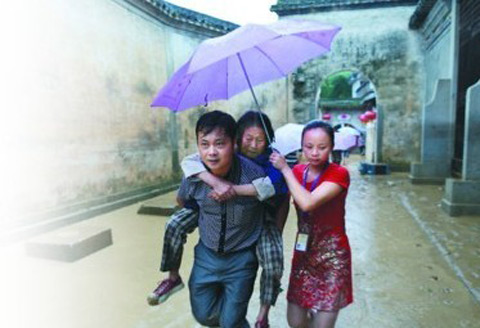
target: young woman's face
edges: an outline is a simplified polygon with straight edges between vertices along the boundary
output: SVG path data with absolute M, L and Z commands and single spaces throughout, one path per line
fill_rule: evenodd
M 259 127 L 253 126 L 245 129 L 241 139 L 240 151 L 242 155 L 250 158 L 254 158 L 258 156 L 264 152 L 266 148 L 267 144 L 266 137 L 264 130 Z
M 329 135 L 323 129 L 319 128 L 316 128 L 309 130 L 305 133 L 302 146 L 303 153 L 306 159 L 310 163 L 315 166 L 320 165 L 328 161 L 330 152 L 332 151 L 332 143 Z

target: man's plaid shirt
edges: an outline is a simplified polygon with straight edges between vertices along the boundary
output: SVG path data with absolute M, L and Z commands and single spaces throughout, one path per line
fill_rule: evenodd
M 183 179 L 178 193 L 178 197 L 186 202 L 194 200 L 197 203 L 199 211 L 198 223 L 201 241 L 209 248 L 219 253 L 227 253 L 237 251 L 251 246 L 255 244 L 259 238 L 265 212 L 264 206 L 254 197 L 239 197 L 220 204 L 207 196 L 213 190 L 208 185 L 200 181 L 189 179 Z M 263 169 L 251 161 L 239 155 L 235 155 L 229 174 L 224 178 L 234 184 L 248 184 L 253 180 L 264 176 Z

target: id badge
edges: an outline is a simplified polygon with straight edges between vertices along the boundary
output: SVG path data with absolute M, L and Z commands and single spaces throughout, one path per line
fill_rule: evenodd
M 304 233 L 298 233 L 297 236 L 296 245 L 295 243 L 295 248 L 297 251 L 301 251 L 303 252 L 307 250 L 307 248 L 308 234 Z

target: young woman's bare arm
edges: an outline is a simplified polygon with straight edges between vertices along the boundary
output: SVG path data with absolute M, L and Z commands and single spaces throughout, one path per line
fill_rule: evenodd
M 306 212 L 311 211 L 332 199 L 341 193 L 343 189 L 340 185 L 332 182 L 323 182 L 312 192 L 305 189 L 298 181 L 290 168 L 286 163 L 284 158 L 279 153 L 273 153 L 271 156 L 272 162 L 276 168 L 280 170 L 283 174 L 290 192 L 295 201 L 302 211 Z

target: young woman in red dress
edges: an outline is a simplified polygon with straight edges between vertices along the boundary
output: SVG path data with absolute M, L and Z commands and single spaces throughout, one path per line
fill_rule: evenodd
M 287 296 L 288 304 L 287 314 L 288 322 L 291 327 L 334 328 L 339 310 L 352 302 L 351 252 L 345 229 L 345 201 L 350 181 L 347 169 L 335 163 L 329 163 L 329 157 L 334 145 L 334 130 L 329 124 L 321 121 L 312 121 L 304 127 L 302 134 L 302 148 L 304 157 L 308 163 L 296 165 L 291 171 L 283 156 L 274 152 L 270 158 L 275 167 L 281 171 L 284 176 L 294 200 L 298 218 L 298 229 Z

